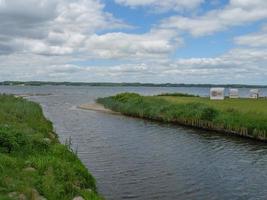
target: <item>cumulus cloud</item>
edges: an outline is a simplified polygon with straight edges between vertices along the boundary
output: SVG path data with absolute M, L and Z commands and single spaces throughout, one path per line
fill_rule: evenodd
M 84 54 L 90 58 L 121 58 L 125 56 L 131 56 L 134 58 L 163 56 L 171 52 L 182 41 L 174 31 L 166 30 L 152 30 L 147 33 L 141 34 L 132 34 L 120 32 L 114 32 L 103 34 L 95 33 L 104 30 L 109 30 L 119 28 L 129 28 L 130 26 L 126 24 L 121 20 L 114 18 L 113 15 L 104 11 L 104 4 L 97 0 L 66 0 L 68 1 L 58 0 L 53 1 L 43 0 L 39 1 L 35 0 L 13 0 L 7 1 L 2 0 L 0 6 L 0 25 L 4 28 L 0 30 L 0 45 L 1 49 L 0 54 L 17 53 L 28 53 L 51 56 L 58 56 L 74 54 Z
M 183 31 L 186 31 L 190 33 L 194 36 L 201 36 L 208 35 L 212 34 L 216 32 L 225 30 L 230 27 L 235 26 L 243 25 L 248 23 L 267 18 L 267 0 L 252 0 L 254 1 L 246 0 L 230 0 L 228 5 L 227 5 L 222 9 L 215 9 L 208 12 L 201 16 L 187 17 L 176 15 L 162 21 L 161 27 L 166 28 L 171 28 Z
M 165 1 L 159 0 L 115 0 L 116 3 L 132 7 L 132 8 L 137 7 L 152 7 L 154 10 L 164 12 L 164 11 L 173 10 L 177 11 L 190 10 L 197 8 L 200 4 L 204 2 L 204 0 L 163 0 Z
M 105 10 L 104 1 L 95 0 L 0 0 L 0 80 L 35 80 L 68 81 L 99 81 L 134 82 L 138 81 L 145 82 L 172 82 L 227 83 L 259 83 L 264 80 L 256 76 L 263 77 L 267 75 L 267 46 L 266 38 L 267 28 L 263 27 L 261 31 L 251 34 L 239 36 L 234 39 L 236 47 L 221 55 L 216 57 L 178 59 L 174 57 L 180 52 L 176 49 L 182 47 L 184 42 L 180 35 L 181 31 L 187 31 L 195 36 L 208 35 L 235 26 L 267 18 L 267 0 L 230 0 L 228 5 L 223 8 L 210 11 L 200 16 L 188 17 L 177 15 L 162 21 L 161 24 L 155 25 L 148 31 L 143 33 L 134 33 L 126 29 L 131 26 L 121 20 L 116 18 L 110 13 Z M 116 0 L 119 4 L 132 7 L 145 6 L 153 9 L 172 10 L 181 11 L 179 10 L 193 9 L 203 2 L 202 0 L 187 1 L 179 0 L 168 0 L 164 1 L 152 0 L 135 1 L 127 0 Z M 105 62 L 105 66 L 91 60 Z
M 9 53 L 13 50 L 24 52 L 28 52 L 44 54 L 57 54 L 55 55 L 69 54 L 80 48 L 81 43 L 84 38 L 98 30 L 103 30 L 127 27 L 127 25 L 120 20 L 114 18 L 111 14 L 104 11 L 104 4 L 97 0 L 56 0 L 52 1 L 48 0 L 2 0 L 0 2 L 0 43 L 4 48 L 3 53 Z M 1 38 L 11 41 L 5 44 L 1 39 Z
M 239 45 L 241 45 L 253 47 L 267 47 L 267 25 L 265 25 L 262 29 L 262 30 L 256 33 L 254 33 L 237 37 L 234 38 L 235 43 Z
M 89 82 L 94 81 L 135 82 L 137 81 L 148 82 L 197 83 L 242 83 L 247 84 L 248 82 L 258 84 L 262 84 L 267 73 L 266 62 L 267 64 L 267 49 L 249 48 L 235 48 L 220 56 L 216 57 L 177 59 L 152 59 L 126 61 L 126 63 L 101 65 L 90 65 L 80 66 L 73 64 L 66 64 L 73 59 L 67 56 L 57 58 L 53 57 L 46 57 L 39 55 L 34 55 L 30 63 L 26 57 L 13 55 L 7 56 L 0 56 L 0 61 L 1 75 L 5 75 L 5 78 L 16 77 L 20 80 L 46 80 L 69 81 L 82 81 Z M 24 66 L 22 71 L 20 66 Z M 43 64 L 41 67 L 40 62 Z
M 196 58 L 178 59 L 171 59 L 153 60 L 137 63 L 132 63 L 125 65 L 109 66 L 105 68 L 97 67 L 90 68 L 90 73 L 98 75 L 102 74 L 107 77 L 110 77 L 109 81 L 116 80 L 123 80 L 126 76 L 129 81 L 136 81 L 136 77 L 140 78 L 141 76 L 143 81 L 150 82 L 161 82 L 184 83 L 223 83 L 241 83 L 245 84 L 249 83 L 261 84 L 265 81 L 263 77 L 267 75 L 267 70 L 266 66 L 267 60 L 267 49 L 236 48 L 217 57 Z
M 134 59 L 147 58 L 145 59 L 154 58 L 158 58 L 167 56 L 179 46 L 183 43 L 182 39 L 177 36 L 177 33 L 171 30 L 153 30 L 147 33 L 138 35 L 139 34 L 128 34 L 120 32 L 103 34 L 104 35 L 93 35 L 86 40 L 86 44 L 85 48 L 90 50 L 91 56 L 95 58 L 100 58 L 109 59 L 113 58 L 130 59 Z

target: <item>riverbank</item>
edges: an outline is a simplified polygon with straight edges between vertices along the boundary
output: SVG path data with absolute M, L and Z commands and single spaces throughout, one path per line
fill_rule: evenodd
M 79 197 L 90 200 L 98 200 L 102 199 L 97 192 L 95 180 L 69 146 L 60 144 L 56 135 L 53 131 L 52 123 L 45 118 L 39 105 L 21 98 L 17 98 L 9 95 L 0 95 L 0 199 L 6 200 L 11 199 L 55 199 L 59 200 L 72 199 Z
M 211 101 L 209 98 L 189 96 L 180 94 L 161 96 L 143 96 L 133 93 L 123 93 L 115 96 L 97 99 L 97 102 L 114 111 L 119 112 L 125 115 L 142 118 L 153 120 L 178 124 L 198 128 L 220 132 L 228 134 L 232 134 L 256 139 L 266 141 L 267 139 L 267 99 L 227 99 L 223 101 Z

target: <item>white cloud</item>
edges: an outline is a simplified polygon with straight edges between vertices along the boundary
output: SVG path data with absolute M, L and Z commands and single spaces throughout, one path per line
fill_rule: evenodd
M 111 14 L 104 11 L 104 5 L 98 0 L 56 0 L 52 1 L 46 0 L 8 0 L 0 2 L 0 45 L 5 47 L 3 53 L 21 52 L 42 54 L 47 55 L 56 54 L 54 55 L 70 54 L 79 49 L 81 44 L 85 38 L 95 33 L 95 31 L 129 27 L 125 23 L 115 18 Z
M 230 0 L 229 4 L 222 9 L 218 9 L 212 10 L 200 16 L 189 17 L 177 16 L 173 16 L 169 18 L 162 21 L 161 27 L 166 28 L 172 28 L 183 31 L 188 31 L 194 36 L 198 36 L 209 35 L 219 31 L 227 30 L 229 27 L 243 25 L 252 22 L 267 18 L 267 0 Z
M 85 48 L 90 52 L 92 57 L 98 58 L 102 58 L 107 59 L 115 58 L 128 59 L 128 60 L 144 58 L 148 59 L 151 58 L 159 58 L 168 56 L 171 52 L 175 50 L 177 46 L 181 45 L 183 41 L 177 35 L 174 31 L 168 30 L 153 30 L 149 32 L 141 35 L 135 34 L 128 34 L 120 32 L 113 33 L 109 33 L 102 35 L 93 35 L 87 39 Z
M 237 37 L 234 38 L 235 43 L 239 45 L 249 46 L 254 47 L 267 47 L 267 26 L 265 25 L 260 32 L 249 34 Z
M 121 32 L 114 32 L 103 34 L 96 34 L 101 30 L 107 30 L 119 28 L 128 28 L 129 26 L 120 20 L 114 18 L 111 14 L 104 11 L 104 5 L 98 0 L 69 0 L 65 1 L 61 0 L 56 0 L 52 3 L 47 0 L 38 1 L 36 0 L 19 1 L 11 0 L 1 4 L 0 15 L 4 16 L 0 20 L 0 24 L 3 24 L 4 28 L 0 30 L 0 40 L 1 54 L 15 53 L 36 54 L 49 56 L 54 55 L 58 56 L 63 55 L 78 54 L 89 59 L 95 58 L 101 58 L 105 59 L 129 57 L 136 58 L 157 57 L 165 56 L 172 51 L 181 43 L 181 39 L 177 37 L 174 31 L 155 30 L 142 34 L 129 34 Z M 46 13 L 47 16 L 40 19 L 36 19 L 37 13 Z M 20 10 L 19 7 L 28 7 L 24 10 Z M 33 8 L 35 4 L 36 9 Z
M 89 82 L 94 81 L 137 82 L 162 82 L 185 83 L 242 83 L 267 84 L 265 78 L 267 74 L 267 70 L 266 66 L 267 60 L 267 49 L 249 48 L 235 48 L 224 54 L 217 57 L 178 59 L 171 59 L 167 58 L 157 59 L 134 60 L 116 64 L 111 63 L 104 66 L 97 65 L 92 65 L 78 66 L 74 64 L 67 64 L 74 58 L 65 56 L 59 57 L 47 57 L 39 55 L 33 56 L 31 60 L 21 55 L 0 56 L 1 79 L 7 80 L 11 78 L 21 80 L 31 80 L 74 81 L 84 81 Z M 23 70 L 20 69 L 23 65 Z
M 171 54 L 180 54 L 175 50 L 183 45 L 183 41 L 180 37 L 180 31 L 188 31 L 195 36 L 211 34 L 228 28 L 232 26 L 240 25 L 266 18 L 267 14 L 267 1 L 259 0 L 250 1 L 246 0 L 231 0 L 228 5 L 223 8 L 210 11 L 201 16 L 189 17 L 175 16 L 163 21 L 161 25 L 155 25 L 151 30 L 141 34 L 123 32 L 123 29 L 130 26 L 106 11 L 102 0 L 56 0 L 52 1 L 46 0 L 1 0 L 0 7 L 0 80 L 41 80 L 64 81 L 122 81 L 129 82 L 133 81 L 148 82 L 168 82 L 233 83 L 267 83 L 263 78 L 267 75 L 267 62 L 266 27 L 259 32 L 238 37 L 234 40 L 239 46 L 217 57 L 179 59 L 173 58 Z M 121 4 L 134 7 L 141 6 L 149 6 L 153 9 L 158 9 L 161 5 L 164 10 L 193 9 L 203 1 L 175 1 L 169 0 L 165 1 L 149 0 L 138 1 L 116 0 Z M 88 61 L 98 59 L 104 61 L 104 65 L 97 64 L 90 65 Z M 82 62 L 82 66 L 72 64 Z
M 161 0 L 115 0 L 116 3 L 121 4 L 127 6 L 134 7 L 132 8 L 141 6 L 143 7 L 148 6 L 153 8 L 154 10 L 158 11 L 162 11 L 174 10 L 178 11 L 189 10 L 197 8 L 200 4 L 204 2 L 204 0 Z

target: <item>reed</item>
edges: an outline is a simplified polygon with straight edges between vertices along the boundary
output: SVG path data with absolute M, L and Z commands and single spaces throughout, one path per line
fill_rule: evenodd
M 56 135 L 53 131 L 52 123 L 45 118 L 41 108 L 38 104 L 19 98 L 8 95 L 0 95 L 0 199 L 42 199 L 37 196 L 42 196 L 48 199 L 55 199 L 59 200 L 72 199 L 77 196 L 81 196 L 85 199 L 91 199 L 93 200 L 102 199 L 98 194 L 96 189 L 95 180 L 71 149 L 67 146 L 59 143 Z
M 176 123 L 187 126 L 227 133 L 263 140 L 267 140 L 267 101 L 264 99 L 260 100 L 242 99 L 227 99 L 224 101 L 212 101 L 207 98 L 178 95 L 178 96 L 165 95 L 155 96 L 143 96 L 133 93 L 123 93 L 115 96 L 100 98 L 96 101 L 108 108 L 126 115 L 164 122 Z

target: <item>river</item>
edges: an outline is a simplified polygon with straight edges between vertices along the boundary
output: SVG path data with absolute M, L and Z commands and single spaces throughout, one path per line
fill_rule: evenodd
M 0 93 L 26 94 L 24 93 L 53 94 L 48 96 L 35 96 L 29 98 L 40 103 L 47 117 L 54 123 L 54 127 L 62 142 L 71 137 L 73 146 L 78 152 L 80 158 L 96 179 L 99 191 L 108 200 L 132 199 L 137 200 L 174 200 L 179 199 L 183 200 L 192 199 L 267 199 L 267 147 L 266 143 L 216 133 L 197 130 L 173 125 L 163 124 L 122 116 L 77 109 L 76 106 L 84 103 L 93 102 L 96 98 L 127 91 L 150 95 L 165 92 L 185 92 L 207 96 L 210 88 L 171 88 L 149 87 L 98 87 L 46 86 L 36 87 L 0 86 Z M 244 96 L 248 93 L 248 89 L 243 88 L 240 95 Z M 266 88 L 262 94 L 267 95 Z

